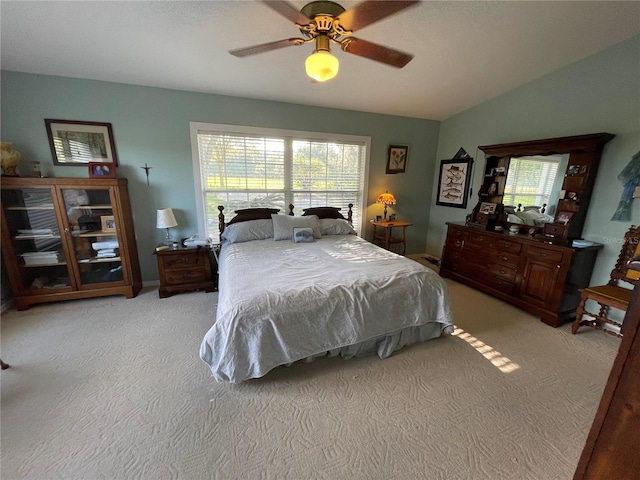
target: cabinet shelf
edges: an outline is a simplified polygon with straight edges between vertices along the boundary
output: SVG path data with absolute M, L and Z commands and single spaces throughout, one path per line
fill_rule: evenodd
M 33 267 L 39 268 L 46 267 L 61 266 L 65 266 L 68 264 L 65 262 L 56 262 L 52 263 L 48 263 L 28 264 L 23 264 L 19 266 L 22 268 L 35 268 Z
M 6 210 L 11 211 L 19 211 L 40 210 L 54 210 L 54 206 L 52 205 L 46 205 L 42 206 L 12 206 L 6 207 Z
M 16 240 L 23 240 L 42 239 L 59 239 L 62 237 L 59 235 L 20 235 L 13 237 Z
M 78 260 L 78 263 L 84 264 L 87 263 L 100 263 L 117 262 L 121 262 L 121 258 L 119 257 L 107 257 L 103 258 L 91 257 L 93 258 Z
M 112 205 L 80 205 L 78 206 L 73 206 L 69 208 L 72 210 L 85 210 L 89 209 L 94 210 L 106 209 L 110 210 L 114 209 Z
M 90 231 L 92 232 L 86 232 L 77 234 L 73 233 L 72 234 L 73 237 L 78 238 L 99 237 L 112 237 L 117 236 L 117 232 Z

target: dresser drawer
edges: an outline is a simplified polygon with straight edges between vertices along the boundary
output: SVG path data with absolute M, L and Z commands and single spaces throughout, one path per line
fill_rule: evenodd
M 490 264 L 489 271 L 496 276 L 511 282 L 515 281 L 516 273 L 516 268 L 511 268 L 507 266 L 498 264 Z
M 561 262 L 564 253 L 549 249 L 534 247 L 528 247 L 526 251 L 526 256 L 530 258 L 535 258 L 547 261 L 551 263 Z
M 507 252 L 494 252 L 491 257 L 494 262 L 499 264 L 509 266 L 515 268 L 518 266 L 520 256 L 521 255 Z
M 512 295 L 514 291 L 514 284 L 500 277 L 489 275 L 487 275 L 485 279 L 487 287 L 493 288 L 503 293 L 508 295 Z
M 469 233 L 465 231 L 457 229 L 458 228 L 450 228 L 447 233 L 447 241 L 452 240 L 461 240 L 465 241 L 469 238 Z
M 521 250 L 522 244 L 511 241 L 502 239 L 496 239 L 494 244 L 496 249 L 500 252 L 519 254 Z
M 207 280 L 206 271 L 202 268 L 190 268 L 192 269 L 171 270 L 166 272 L 165 279 L 165 283 L 168 285 L 180 285 L 188 283 L 192 283 L 203 282 Z
M 494 238 L 489 235 L 482 234 L 482 233 L 473 232 L 469 234 L 469 244 L 479 247 L 483 247 L 484 246 L 493 248 L 494 244 Z
M 186 253 L 167 255 L 161 258 L 165 269 L 170 270 L 177 269 L 181 269 L 191 267 L 199 267 L 204 264 L 204 260 L 201 255 L 185 252 Z

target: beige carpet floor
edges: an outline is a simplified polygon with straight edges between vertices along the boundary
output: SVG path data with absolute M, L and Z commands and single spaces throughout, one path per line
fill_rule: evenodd
M 146 289 L 135 299 L 112 297 L 38 306 L 23 312 L 9 311 L 2 315 L 1 357 L 13 366 L 1 373 L 1 479 L 305 479 L 571 479 L 616 353 L 620 340 L 587 328 L 574 336 L 567 325 L 554 330 L 527 313 L 454 282 L 449 282 L 458 330 L 455 335 L 408 347 L 385 360 L 370 357 L 348 360 L 323 358 L 311 363 L 278 368 L 261 379 L 235 385 L 216 383 L 198 356 L 199 343 L 214 319 L 217 295 L 196 292 L 159 300 L 155 289 Z

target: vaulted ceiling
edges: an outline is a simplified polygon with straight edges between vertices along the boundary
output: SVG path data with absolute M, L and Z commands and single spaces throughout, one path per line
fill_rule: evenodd
M 331 50 L 341 63 L 337 78 L 325 83 L 312 83 L 305 73 L 304 61 L 314 48 L 310 44 L 286 48 L 243 58 L 232 57 L 227 51 L 300 35 L 298 29 L 288 20 L 258 1 L 1 1 L 1 65 L 3 70 L 100 80 L 189 91 L 229 95 L 429 119 L 442 120 L 640 33 L 640 2 L 580 1 L 502 1 L 427 1 L 358 31 L 357 37 L 416 55 L 407 66 L 400 70 L 335 49 Z M 348 10 L 360 2 L 344 1 L 340 3 Z M 291 1 L 297 9 L 308 2 Z

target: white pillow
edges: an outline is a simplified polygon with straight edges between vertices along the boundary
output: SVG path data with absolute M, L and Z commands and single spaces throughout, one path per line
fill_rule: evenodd
M 516 212 L 516 214 L 522 221 L 523 219 L 524 224 L 531 225 L 536 225 L 536 221 L 538 221 L 544 218 L 544 215 L 534 210 L 527 211 L 521 212 Z
M 284 240 L 291 240 L 293 235 L 293 227 L 309 227 L 313 228 L 314 236 L 316 239 L 321 238 L 321 233 L 319 219 L 317 215 L 313 215 L 301 217 L 297 217 L 285 215 L 272 214 L 273 228 L 273 236 L 275 241 Z
M 524 223 L 522 219 L 515 214 L 509 214 L 507 218 L 507 221 L 511 223 L 519 224 L 523 224 Z
M 319 220 L 320 224 L 321 234 L 324 235 L 339 235 L 356 234 L 356 232 L 346 219 L 335 219 L 325 218 Z
M 242 222 L 234 223 L 230 225 L 226 226 L 222 234 L 222 240 L 228 242 L 229 244 L 238 243 L 254 240 L 261 240 L 271 238 L 273 237 L 273 222 L 269 219 L 259 219 Z

